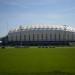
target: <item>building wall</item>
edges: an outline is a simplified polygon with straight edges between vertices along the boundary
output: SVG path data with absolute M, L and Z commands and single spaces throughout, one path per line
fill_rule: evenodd
M 66 31 L 58 30 L 27 30 L 23 31 L 19 31 L 10 33 L 8 33 L 8 41 L 71 41 L 75 40 L 75 32 Z

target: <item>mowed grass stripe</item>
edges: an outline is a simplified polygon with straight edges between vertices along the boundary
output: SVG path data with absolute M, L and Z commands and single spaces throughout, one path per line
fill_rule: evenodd
M 75 72 L 75 48 L 7 48 L 5 49 L 0 49 L 0 73 L 33 73 L 48 72 L 58 71 L 67 72 Z

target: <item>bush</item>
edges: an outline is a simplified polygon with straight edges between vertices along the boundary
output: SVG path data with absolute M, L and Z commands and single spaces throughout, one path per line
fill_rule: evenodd
M 0 47 L 3 49 L 5 49 L 5 46 Z

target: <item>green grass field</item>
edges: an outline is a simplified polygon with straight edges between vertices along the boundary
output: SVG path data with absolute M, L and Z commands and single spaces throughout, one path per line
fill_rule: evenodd
M 75 48 L 11 48 L 1 49 L 0 47 L 0 75 L 75 75 Z

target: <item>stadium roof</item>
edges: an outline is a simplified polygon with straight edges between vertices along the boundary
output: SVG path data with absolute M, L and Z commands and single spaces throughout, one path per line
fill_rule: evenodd
M 49 25 L 45 24 L 38 24 L 36 25 L 27 25 L 23 26 L 21 25 L 17 28 L 13 30 L 12 30 L 8 32 L 13 32 L 25 30 L 40 30 L 38 29 L 44 30 L 42 29 L 47 30 L 49 30 L 47 29 L 52 30 L 59 30 L 70 31 L 75 32 L 75 28 L 73 28 L 69 26 L 65 25 L 51 25 L 47 24 Z

